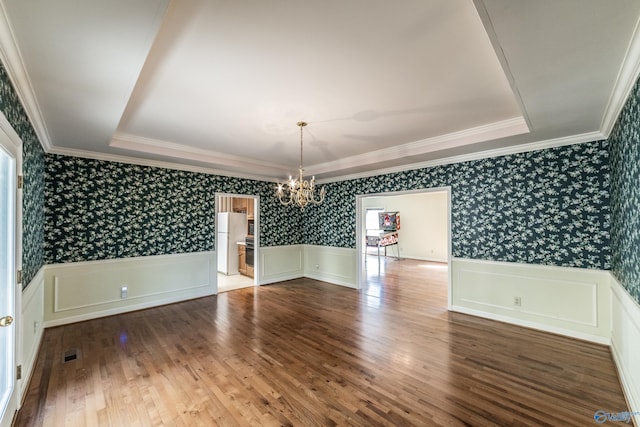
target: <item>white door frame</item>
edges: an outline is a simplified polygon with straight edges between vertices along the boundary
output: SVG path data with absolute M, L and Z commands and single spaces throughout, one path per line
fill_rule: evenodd
M 260 286 L 259 273 L 260 269 L 259 258 L 260 226 L 260 196 L 258 195 L 215 192 L 214 196 L 215 198 L 215 229 L 217 234 L 218 227 L 217 218 L 217 213 L 219 213 L 219 204 L 218 202 L 220 197 L 231 197 L 252 199 L 254 204 L 254 273 L 253 282 L 254 286 Z M 214 278 L 215 288 L 214 293 L 218 293 L 217 265 L 216 265 Z M 217 261 L 217 248 L 218 243 L 216 238 L 215 251 L 216 249 L 216 263 Z
M 439 187 L 420 189 L 356 195 L 356 243 L 357 265 L 357 279 L 356 288 L 361 290 L 364 278 L 363 271 L 363 240 L 364 236 L 362 235 L 363 227 L 363 199 L 367 198 L 376 197 L 396 196 L 408 194 L 414 194 L 438 192 L 447 192 L 447 227 L 448 231 L 447 254 L 448 274 L 447 278 L 448 282 L 447 286 L 448 292 L 447 303 L 447 307 L 450 311 L 452 307 L 452 275 L 451 271 L 452 253 L 452 235 L 451 206 L 451 186 Z
M 21 399 L 18 381 L 16 379 L 16 366 L 20 364 L 22 356 L 21 319 L 22 284 L 16 281 L 16 272 L 22 268 L 22 191 L 17 188 L 17 176 L 22 174 L 22 141 L 4 115 L 0 111 L 0 144 L 3 150 L 13 157 L 15 168 L 13 186 L 16 190 L 14 212 L 14 268 L 11 281 L 14 287 L 13 313 L 14 321 L 12 325 L 14 333 L 14 342 L 13 367 L 11 374 L 14 382 L 6 413 L 0 413 L 0 427 L 5 427 L 11 425 L 14 416 L 20 405 Z

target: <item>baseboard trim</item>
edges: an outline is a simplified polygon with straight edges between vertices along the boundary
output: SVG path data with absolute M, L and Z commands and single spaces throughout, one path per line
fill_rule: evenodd
M 298 279 L 302 277 L 299 273 L 294 273 L 296 274 L 291 274 L 279 276 L 272 276 L 267 279 L 264 280 L 259 283 L 260 286 L 265 285 L 291 280 L 296 279 Z
M 556 327 L 506 316 L 496 314 L 453 305 L 450 311 L 458 312 L 501 322 L 529 328 L 582 340 L 610 346 L 611 342 L 609 338 Z
M 128 312 L 205 296 L 216 294 L 215 252 L 197 252 L 197 253 L 128 258 L 116 260 L 93 261 L 53 265 L 48 265 L 45 270 L 44 291 L 44 315 L 45 327 L 50 327 Z M 127 287 L 126 293 L 122 296 L 123 287 Z
M 357 286 L 355 284 L 345 281 L 333 278 L 326 275 L 320 274 L 314 274 L 306 271 L 304 277 L 333 284 L 335 285 L 342 286 L 354 289 L 357 289 Z
M 458 310 L 489 318 L 603 344 L 609 345 L 611 336 L 610 312 L 611 298 L 609 272 L 600 270 L 491 261 L 484 261 L 454 258 L 452 262 L 452 305 Z
M 357 250 L 352 248 L 332 247 L 328 246 L 310 245 L 304 245 L 304 262 L 303 277 L 305 277 L 341 286 L 357 289 Z
M 45 328 L 53 327 L 95 319 L 135 311 L 171 304 L 194 299 L 216 295 L 208 284 L 206 290 L 202 290 L 179 297 L 174 296 L 155 300 L 133 305 L 129 305 L 106 310 L 92 312 L 86 314 L 66 317 L 61 319 L 57 319 L 46 321 L 44 325 Z M 199 288 L 204 288 L 204 286 Z

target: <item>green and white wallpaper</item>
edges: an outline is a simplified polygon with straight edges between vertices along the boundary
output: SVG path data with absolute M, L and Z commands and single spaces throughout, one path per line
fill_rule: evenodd
M 636 83 L 627 101 L 609 138 L 609 145 L 611 168 L 611 209 L 612 272 L 623 286 L 636 301 L 640 304 L 640 83 Z
M 215 193 L 260 195 L 260 246 L 274 246 L 296 244 L 301 242 L 301 217 L 299 211 L 280 205 L 274 196 L 275 184 L 266 182 L 104 161 L 57 155 L 46 155 L 45 257 L 47 264 L 205 251 L 213 250 L 215 242 Z
M 610 250 L 609 163 L 606 140 L 512 155 L 333 183 L 327 186 L 328 195 L 325 205 L 305 211 L 304 242 L 308 244 L 355 248 L 355 195 L 452 186 L 452 245 L 453 257 L 601 269 L 610 269 Z
M 447 186 L 452 188 L 452 250 L 455 257 L 591 268 L 610 269 L 634 298 L 640 303 L 640 113 L 640 87 L 636 85 L 608 140 L 346 181 L 328 184 L 328 197 L 322 206 L 309 208 L 302 214 L 295 208 L 280 206 L 273 196 L 274 183 L 62 156 L 45 154 L 4 68 L 0 66 L 0 108 L 23 141 L 23 173 L 25 177 L 23 196 L 23 267 L 26 285 L 43 264 L 212 250 L 214 246 L 214 192 L 261 195 L 261 246 L 274 246 L 303 243 L 339 247 L 355 247 L 355 195 Z
M 32 126 L 9 79 L 4 66 L 0 65 L 0 109 L 23 142 L 23 174 L 24 178 L 23 197 L 23 230 L 22 245 L 23 253 L 22 257 L 23 283 L 24 288 L 30 282 L 44 263 L 44 160 L 45 154 Z

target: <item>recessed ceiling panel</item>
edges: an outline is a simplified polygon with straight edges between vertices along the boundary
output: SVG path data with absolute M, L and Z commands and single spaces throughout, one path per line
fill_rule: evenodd
M 119 127 L 120 133 L 158 140 L 159 147 L 170 143 L 243 157 L 251 161 L 259 160 L 297 168 L 299 144 L 297 121 L 304 120 L 310 123 L 305 130 L 305 162 L 310 165 L 329 162 L 519 117 L 521 112 L 472 3 L 466 0 L 446 1 L 403 0 L 399 2 L 377 1 L 341 1 L 217 2 L 198 0 L 173 3 Z

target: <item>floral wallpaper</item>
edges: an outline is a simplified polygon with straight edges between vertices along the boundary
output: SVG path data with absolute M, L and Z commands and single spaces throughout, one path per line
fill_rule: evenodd
M 452 187 L 452 251 L 456 257 L 606 269 L 612 268 L 617 277 L 636 299 L 640 301 L 640 271 L 638 225 L 639 154 L 638 149 L 638 87 L 632 94 L 609 140 L 582 144 L 327 184 L 329 194 L 324 204 L 301 213 L 297 209 L 280 206 L 273 196 L 273 183 L 53 155 L 45 155 L 4 69 L 0 66 L 0 108 L 23 140 L 25 188 L 23 194 L 23 267 L 26 285 L 43 264 L 208 250 L 214 249 L 214 192 L 261 195 L 261 247 L 301 243 L 342 247 L 355 247 L 355 195 L 444 186 Z M 611 172 L 611 201 L 609 182 Z
M 499 157 L 332 183 L 327 185 L 328 196 L 324 204 L 304 212 L 304 242 L 308 244 L 355 248 L 355 196 L 375 193 L 452 186 L 452 250 L 455 257 L 563 266 L 610 269 L 610 252 L 609 161 L 606 140 Z
M 44 251 L 43 247 L 44 235 L 44 152 L 29 120 L 11 83 L 4 67 L 0 63 L 0 109 L 23 142 L 23 174 L 24 178 L 23 197 L 23 223 L 22 250 L 23 288 L 27 286 L 44 263 Z
M 609 146 L 611 169 L 611 230 L 612 252 L 612 271 L 618 280 L 636 301 L 640 304 L 640 83 L 636 83 L 627 101 L 609 138 Z
M 214 250 L 215 241 L 215 193 L 260 195 L 260 246 L 271 246 L 301 243 L 300 212 L 280 205 L 274 198 L 274 183 L 189 172 L 57 155 L 46 155 L 45 257 L 47 263 L 57 263 Z

